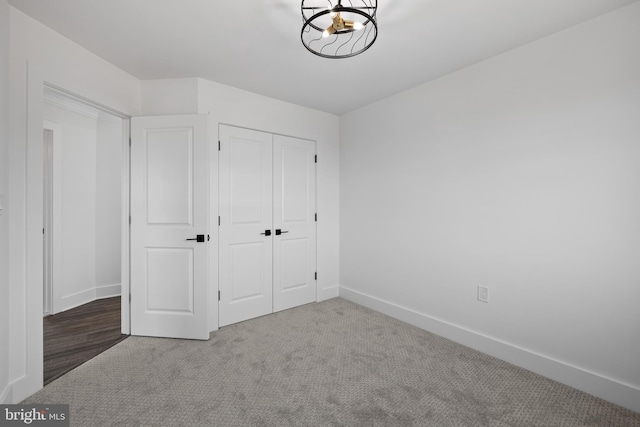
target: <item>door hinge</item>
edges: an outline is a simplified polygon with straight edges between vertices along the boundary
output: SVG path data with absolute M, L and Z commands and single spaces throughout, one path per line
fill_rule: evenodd
M 218 301 L 222 300 L 221 299 L 221 291 L 218 291 Z
M 314 276 L 314 280 L 318 281 L 317 280 L 317 272 L 315 272 Z
M 129 215 L 129 225 L 131 225 L 131 215 Z
M 221 148 L 221 143 L 219 139 L 218 144 L 218 149 L 220 152 Z
M 315 155 L 314 158 L 314 163 L 317 163 L 317 155 Z
M 218 224 L 220 227 L 221 223 L 221 218 L 219 215 L 218 220 Z
M 315 220 L 317 223 L 317 213 L 315 213 Z
M 210 235 L 207 235 L 207 241 L 210 241 Z

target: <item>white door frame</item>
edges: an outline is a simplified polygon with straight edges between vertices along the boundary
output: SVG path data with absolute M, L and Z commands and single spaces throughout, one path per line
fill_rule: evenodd
M 77 102 L 81 103 L 105 112 L 122 119 L 122 132 L 121 139 L 122 143 L 121 176 L 121 291 L 120 296 L 129 295 L 129 237 L 130 187 L 129 183 L 130 177 L 130 141 L 130 116 L 93 101 L 87 98 L 47 82 L 43 80 L 42 87 L 72 98 Z M 54 171 L 60 172 L 62 167 L 61 160 L 61 126 L 51 122 L 43 122 L 43 128 L 54 130 Z M 124 296 L 121 300 L 121 334 L 130 335 L 130 321 L 129 298 Z M 60 288 L 56 289 L 56 281 L 53 280 L 52 299 L 54 304 L 53 308 L 56 312 L 55 301 L 60 299 Z M 54 237 L 56 232 L 61 233 L 61 223 L 54 218 Z M 54 245 L 59 244 L 60 240 L 53 239 Z M 59 246 L 54 252 L 61 253 L 61 249 Z M 56 270 L 54 267 L 54 278 Z
M 50 144 L 50 154 L 43 151 L 44 167 L 44 203 L 43 207 L 44 235 L 44 294 L 44 314 L 55 314 L 56 302 L 60 297 L 59 293 L 60 289 L 58 277 L 54 277 L 54 272 L 61 271 L 57 264 L 59 259 L 54 258 L 53 254 L 61 252 L 59 235 L 61 231 L 60 208 L 57 204 L 55 194 L 58 190 L 55 186 L 55 182 L 59 182 L 59 178 L 53 174 L 61 174 L 60 150 L 61 126 L 56 123 L 45 121 L 43 123 L 45 145 Z M 46 137 L 51 138 L 48 142 Z
M 54 131 L 47 128 L 46 122 L 43 127 L 43 196 L 43 237 L 44 241 L 43 256 L 43 317 L 52 314 L 52 308 L 52 255 L 53 251 L 52 244 L 52 228 L 53 208 L 52 204 L 53 182 L 53 145 Z
M 23 370 L 24 375 L 13 383 L 13 396 L 27 397 L 43 387 L 43 331 L 42 312 L 43 290 L 43 245 L 42 232 L 43 210 L 43 122 L 44 86 L 64 93 L 119 117 L 123 119 L 122 198 L 122 232 L 121 291 L 122 295 L 129 295 L 129 124 L 130 116 L 126 114 L 45 81 L 40 69 L 31 63 L 27 63 L 27 73 L 26 102 L 27 106 L 26 125 L 26 161 L 25 240 L 25 317 L 26 327 L 24 331 L 25 358 Z M 122 299 L 122 333 L 129 334 L 130 329 L 129 306 L 128 296 Z
M 121 184 L 122 188 L 121 193 L 121 279 L 121 334 L 130 335 L 130 262 L 130 137 L 130 127 L 131 117 L 127 116 L 123 118 L 122 135 L 122 155 Z

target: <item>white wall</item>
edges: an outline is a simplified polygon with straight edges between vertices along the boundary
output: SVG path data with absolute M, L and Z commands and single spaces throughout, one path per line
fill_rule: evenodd
M 59 138 L 54 137 L 54 143 L 62 145 L 58 149 L 60 156 L 59 164 L 54 163 L 54 169 L 61 169 L 54 176 L 54 206 L 60 206 L 59 210 L 53 211 L 54 221 L 61 221 L 60 227 L 53 227 L 56 231 L 60 230 L 60 234 L 54 236 L 54 244 L 61 249 L 53 253 L 54 258 L 61 257 L 57 263 L 61 271 L 54 271 L 54 285 L 58 298 L 53 299 L 53 312 L 57 313 L 87 302 L 86 294 L 90 293 L 95 285 L 96 197 L 96 142 L 97 138 L 96 119 L 58 106 L 45 103 L 43 111 L 44 120 L 59 124 Z
M 489 353 L 640 412 L 640 244 L 640 48 L 640 2 L 347 114 L 341 118 L 340 219 L 340 294 Z M 476 301 L 476 286 L 489 287 L 490 303 Z
M 122 219 L 120 214 L 121 210 L 122 186 L 121 167 L 122 161 L 122 120 L 101 112 L 98 117 L 97 124 L 96 159 L 96 182 L 95 193 L 97 194 L 95 210 L 96 214 L 95 219 L 96 228 L 95 233 L 95 277 L 96 297 L 100 298 L 121 294 L 121 235 Z
M 8 96 L 9 80 L 9 7 L 5 0 L 0 0 L 0 208 L 3 208 L 0 212 L 0 404 L 11 401 L 8 376 L 9 372 L 9 319 L 9 287 L 8 264 L 8 204 L 7 189 L 9 162 L 7 157 L 8 149 L 8 120 L 9 100 Z
M 11 221 L 9 232 L 10 253 L 9 257 L 10 309 L 11 327 L 9 343 L 9 380 L 13 401 L 20 401 L 40 388 L 42 384 L 42 197 L 42 127 L 43 85 L 45 81 L 127 114 L 138 114 L 140 110 L 140 86 L 138 80 L 10 6 L 10 19 L 10 130 L 9 161 L 11 166 L 9 182 L 9 214 Z
M 44 120 L 55 124 L 54 137 L 53 192 L 53 314 L 58 313 L 100 298 L 120 295 L 120 275 L 121 241 L 120 237 L 121 209 L 122 120 L 55 94 L 51 99 L 46 98 L 43 113 Z
M 169 79 L 147 80 L 141 81 L 141 94 L 142 110 L 143 114 L 148 116 L 174 114 L 198 114 L 198 78 L 182 78 L 180 79 Z
M 215 141 L 217 141 L 218 125 L 222 123 L 279 134 L 314 140 L 318 154 L 317 177 L 317 201 L 318 217 L 317 232 L 318 300 L 327 299 L 338 295 L 338 200 L 339 196 L 338 185 L 338 133 L 339 121 L 337 116 L 295 105 L 203 79 L 195 78 L 141 81 L 143 113 L 147 115 L 180 114 L 195 113 L 210 114 Z M 210 305 L 212 313 L 217 313 L 217 281 L 217 272 L 212 272 L 213 279 Z M 212 159 L 213 180 L 217 178 L 217 149 L 214 148 Z M 213 182 L 211 199 L 217 202 L 217 183 Z M 217 220 L 217 205 L 212 204 L 212 224 Z M 217 314 L 209 322 L 212 329 L 217 328 Z M 217 266 L 217 255 L 214 250 L 212 254 L 212 264 Z M 214 233 L 212 240 L 218 241 Z

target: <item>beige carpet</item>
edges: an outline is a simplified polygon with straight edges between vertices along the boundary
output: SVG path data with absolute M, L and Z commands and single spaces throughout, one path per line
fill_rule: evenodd
M 284 426 L 640 426 L 640 415 L 373 311 L 339 298 L 293 309 L 223 328 L 213 334 L 208 342 L 131 337 L 45 387 L 24 403 L 69 403 L 72 426 L 224 426 L 247 425 Z

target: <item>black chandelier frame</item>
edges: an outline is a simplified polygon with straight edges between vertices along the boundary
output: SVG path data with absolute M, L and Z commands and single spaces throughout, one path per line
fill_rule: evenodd
M 301 40 L 306 49 L 317 56 L 334 59 L 353 57 L 369 49 L 377 39 L 378 29 L 376 20 L 377 0 L 361 0 L 362 6 L 353 6 L 353 0 L 347 0 L 350 6 L 343 6 L 341 0 L 334 6 L 328 1 L 330 7 L 325 8 L 316 6 L 305 6 L 305 0 L 301 1 L 301 9 L 303 24 L 301 31 Z M 322 34 L 328 28 L 316 24 L 326 16 L 335 13 L 358 15 L 364 18 L 361 29 L 347 28 L 337 30 L 327 38 L 333 41 L 322 43 L 321 40 L 325 39 Z M 331 53 L 323 53 L 324 49 L 339 42 L 343 42 L 333 49 Z M 318 32 L 318 37 L 305 39 L 305 35 L 309 34 L 313 31 Z M 340 49 L 350 44 L 349 52 L 342 54 L 338 53 Z M 353 37 L 358 31 L 363 33 L 354 42 Z M 320 11 L 309 16 L 304 11 L 314 11 L 320 9 Z M 361 48 L 359 44 L 364 36 Z M 346 36 L 350 38 L 345 40 Z

